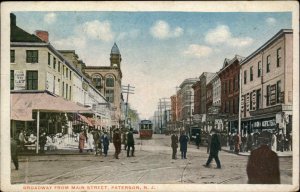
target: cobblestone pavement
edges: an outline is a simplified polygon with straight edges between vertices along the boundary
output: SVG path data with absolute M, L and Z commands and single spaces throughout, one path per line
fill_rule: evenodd
M 208 157 L 205 146 L 198 149 L 193 145 L 189 145 L 186 160 L 181 159 L 171 160 L 170 136 L 158 135 L 154 135 L 153 140 L 140 140 L 136 137 L 136 147 L 135 157 L 126 157 L 126 153 L 123 149 L 120 155 L 120 159 L 113 159 L 114 148 L 112 143 L 107 157 L 99 156 L 95 156 L 91 153 L 89 154 L 81 155 L 76 151 L 71 155 L 53 155 L 31 156 L 19 156 L 20 166 L 18 171 L 14 170 L 13 164 L 11 164 L 11 180 L 12 184 L 247 184 L 246 167 L 248 156 L 236 155 L 222 150 L 219 155 L 223 169 L 215 169 L 216 165 L 213 160 L 211 168 L 206 168 L 202 166 L 206 161 Z M 280 157 L 281 184 L 292 184 L 292 157 Z M 179 158 L 179 149 L 177 156 Z

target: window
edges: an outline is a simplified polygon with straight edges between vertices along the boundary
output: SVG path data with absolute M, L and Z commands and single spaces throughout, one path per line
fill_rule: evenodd
M 235 85 L 236 89 L 235 90 L 237 89 L 238 91 L 239 87 L 239 74 L 237 74 L 235 78 Z
M 10 70 L 10 90 L 14 90 L 14 70 Z
M 281 103 L 282 102 L 281 93 L 281 81 L 277 81 L 277 87 L 276 91 L 277 89 L 276 96 L 277 103 Z
M 68 84 L 66 82 L 66 99 L 68 99 Z
M 15 50 L 10 50 L 10 63 L 15 63 Z
M 260 108 L 261 98 L 261 89 L 260 89 L 256 91 L 256 109 L 259 109 Z
M 64 85 L 65 85 L 63 81 L 63 83 L 62 86 L 63 84 L 62 89 L 62 95 L 64 98 L 65 93 L 64 92 Z
M 229 80 L 228 83 L 228 93 L 231 93 L 231 80 Z
M 66 68 L 66 76 L 68 79 L 68 68 Z
M 252 95 L 252 91 L 250 94 L 250 110 L 254 109 L 253 108 Z
M 244 84 L 248 83 L 246 82 L 247 80 L 247 71 L 245 69 L 244 74 Z
M 65 66 L 63 64 L 63 77 L 65 74 Z
M 226 101 L 225 112 L 228 113 L 229 113 L 229 101 Z
M 257 73 L 258 77 L 260 77 L 262 73 L 262 69 L 261 62 L 260 60 L 258 63 L 258 69 Z
M 108 102 L 113 103 L 114 101 L 114 90 L 112 89 L 107 89 L 105 92 L 106 98 Z
M 53 58 L 53 69 L 56 69 L 56 58 Z
M 27 71 L 26 74 L 26 89 L 29 90 L 37 90 L 38 88 L 38 71 Z
M 71 69 L 69 73 L 71 73 L 69 75 L 71 81 L 71 76 L 72 72 Z
M 72 87 L 70 85 L 69 93 L 70 101 L 71 99 L 71 89 Z
M 239 99 L 237 96 L 235 99 L 235 113 L 238 113 L 239 109 Z
M 49 52 L 48 54 L 48 64 L 50 67 L 51 58 L 51 54 Z
M 60 72 L 60 69 L 61 65 L 60 61 L 58 61 L 58 72 Z
M 268 55 L 267 58 L 267 67 L 266 71 L 267 73 L 270 72 L 270 55 Z
M 26 62 L 29 63 L 38 63 L 38 51 L 36 50 L 26 50 Z
M 93 77 L 93 82 L 94 86 L 98 89 L 101 89 L 102 88 L 101 83 L 101 78 L 99 77 L 95 77 L 94 79 Z
M 250 69 L 250 81 L 253 81 L 253 66 L 251 66 Z
M 267 106 L 271 105 L 270 104 L 270 85 L 268 85 L 267 88 L 267 99 L 266 97 L 267 101 L 265 102 L 267 102 Z
M 278 48 L 277 51 L 277 67 L 280 67 L 281 63 L 281 48 Z
M 106 87 L 114 87 L 114 78 L 111 76 L 110 76 L 106 78 Z

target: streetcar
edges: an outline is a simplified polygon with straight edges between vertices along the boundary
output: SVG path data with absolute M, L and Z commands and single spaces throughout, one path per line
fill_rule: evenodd
M 153 125 L 151 121 L 149 120 L 141 120 L 141 122 L 139 124 L 139 129 L 140 139 L 151 139 L 153 134 L 153 130 L 152 129 Z

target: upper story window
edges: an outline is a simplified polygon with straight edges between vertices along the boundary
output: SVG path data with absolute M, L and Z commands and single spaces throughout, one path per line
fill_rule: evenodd
M 68 79 L 68 68 L 66 68 L 66 76 Z
M 63 64 L 63 77 L 65 74 L 65 66 Z
M 93 77 L 93 83 L 96 88 L 97 89 L 101 89 L 102 88 L 101 83 L 101 77 L 100 76 L 97 76 Z
M 258 62 L 258 68 L 257 75 L 259 78 L 262 74 L 262 70 L 261 61 Z
M 56 69 L 56 58 L 53 58 L 53 69 Z
M 260 89 L 256 91 L 256 109 L 259 109 L 260 108 L 261 100 L 261 89 Z
M 281 63 L 281 48 L 278 48 L 277 51 L 277 67 L 280 67 Z
M 270 72 L 270 55 L 268 55 L 267 58 L 267 63 L 266 68 L 267 66 L 266 71 L 267 73 Z
M 10 90 L 14 90 L 14 70 L 10 70 Z
M 58 61 L 58 72 L 60 72 L 60 69 L 61 65 L 60 61 Z
M 51 55 L 48 51 L 48 64 L 50 67 L 51 63 Z
M 266 95 L 267 93 L 266 101 L 266 105 L 269 106 L 270 104 L 270 93 L 271 89 L 270 91 L 270 85 L 267 85 L 267 90 L 265 91 L 267 91 Z
M 10 63 L 15 63 L 15 50 L 10 50 Z
M 248 83 L 247 82 L 247 71 L 245 69 L 244 74 L 244 84 Z
M 106 79 L 106 87 L 114 87 L 114 78 L 112 76 L 108 76 Z
M 105 95 L 108 102 L 113 103 L 114 101 L 114 90 L 112 89 L 108 89 L 105 91 Z
M 29 63 L 38 63 L 38 50 L 26 50 L 26 62 Z
M 283 102 L 283 98 L 281 98 L 281 81 L 277 81 L 277 86 L 276 84 L 277 87 L 276 92 L 277 90 L 276 95 L 277 104 L 278 103 L 282 103 Z
M 253 81 L 253 66 L 251 66 L 250 69 L 250 81 Z
M 71 79 L 72 71 L 70 69 L 69 75 L 71 81 Z
M 29 90 L 37 90 L 38 88 L 38 71 L 26 71 L 26 89 Z

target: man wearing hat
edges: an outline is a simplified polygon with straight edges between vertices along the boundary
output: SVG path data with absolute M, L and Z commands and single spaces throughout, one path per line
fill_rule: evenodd
M 208 167 L 209 167 L 210 164 L 213 158 L 215 159 L 217 166 L 218 169 L 221 169 L 221 164 L 219 159 L 218 154 L 221 149 L 221 146 L 219 138 L 217 134 L 217 131 L 214 129 L 212 129 L 211 132 L 211 141 L 210 148 L 209 157 L 205 165 L 203 166 Z
M 132 149 L 131 154 L 131 156 L 134 156 L 134 149 L 135 151 L 134 143 L 133 130 L 131 127 L 130 130 L 128 134 L 127 135 L 127 157 L 129 157 L 130 148 Z
M 172 155 L 172 159 L 176 159 L 176 155 L 178 146 L 178 137 L 175 131 L 173 131 L 171 138 Z
M 121 150 L 121 134 L 118 128 L 114 130 L 113 138 L 113 142 L 115 149 L 115 158 L 118 159 L 119 159 L 118 156 L 120 154 Z

